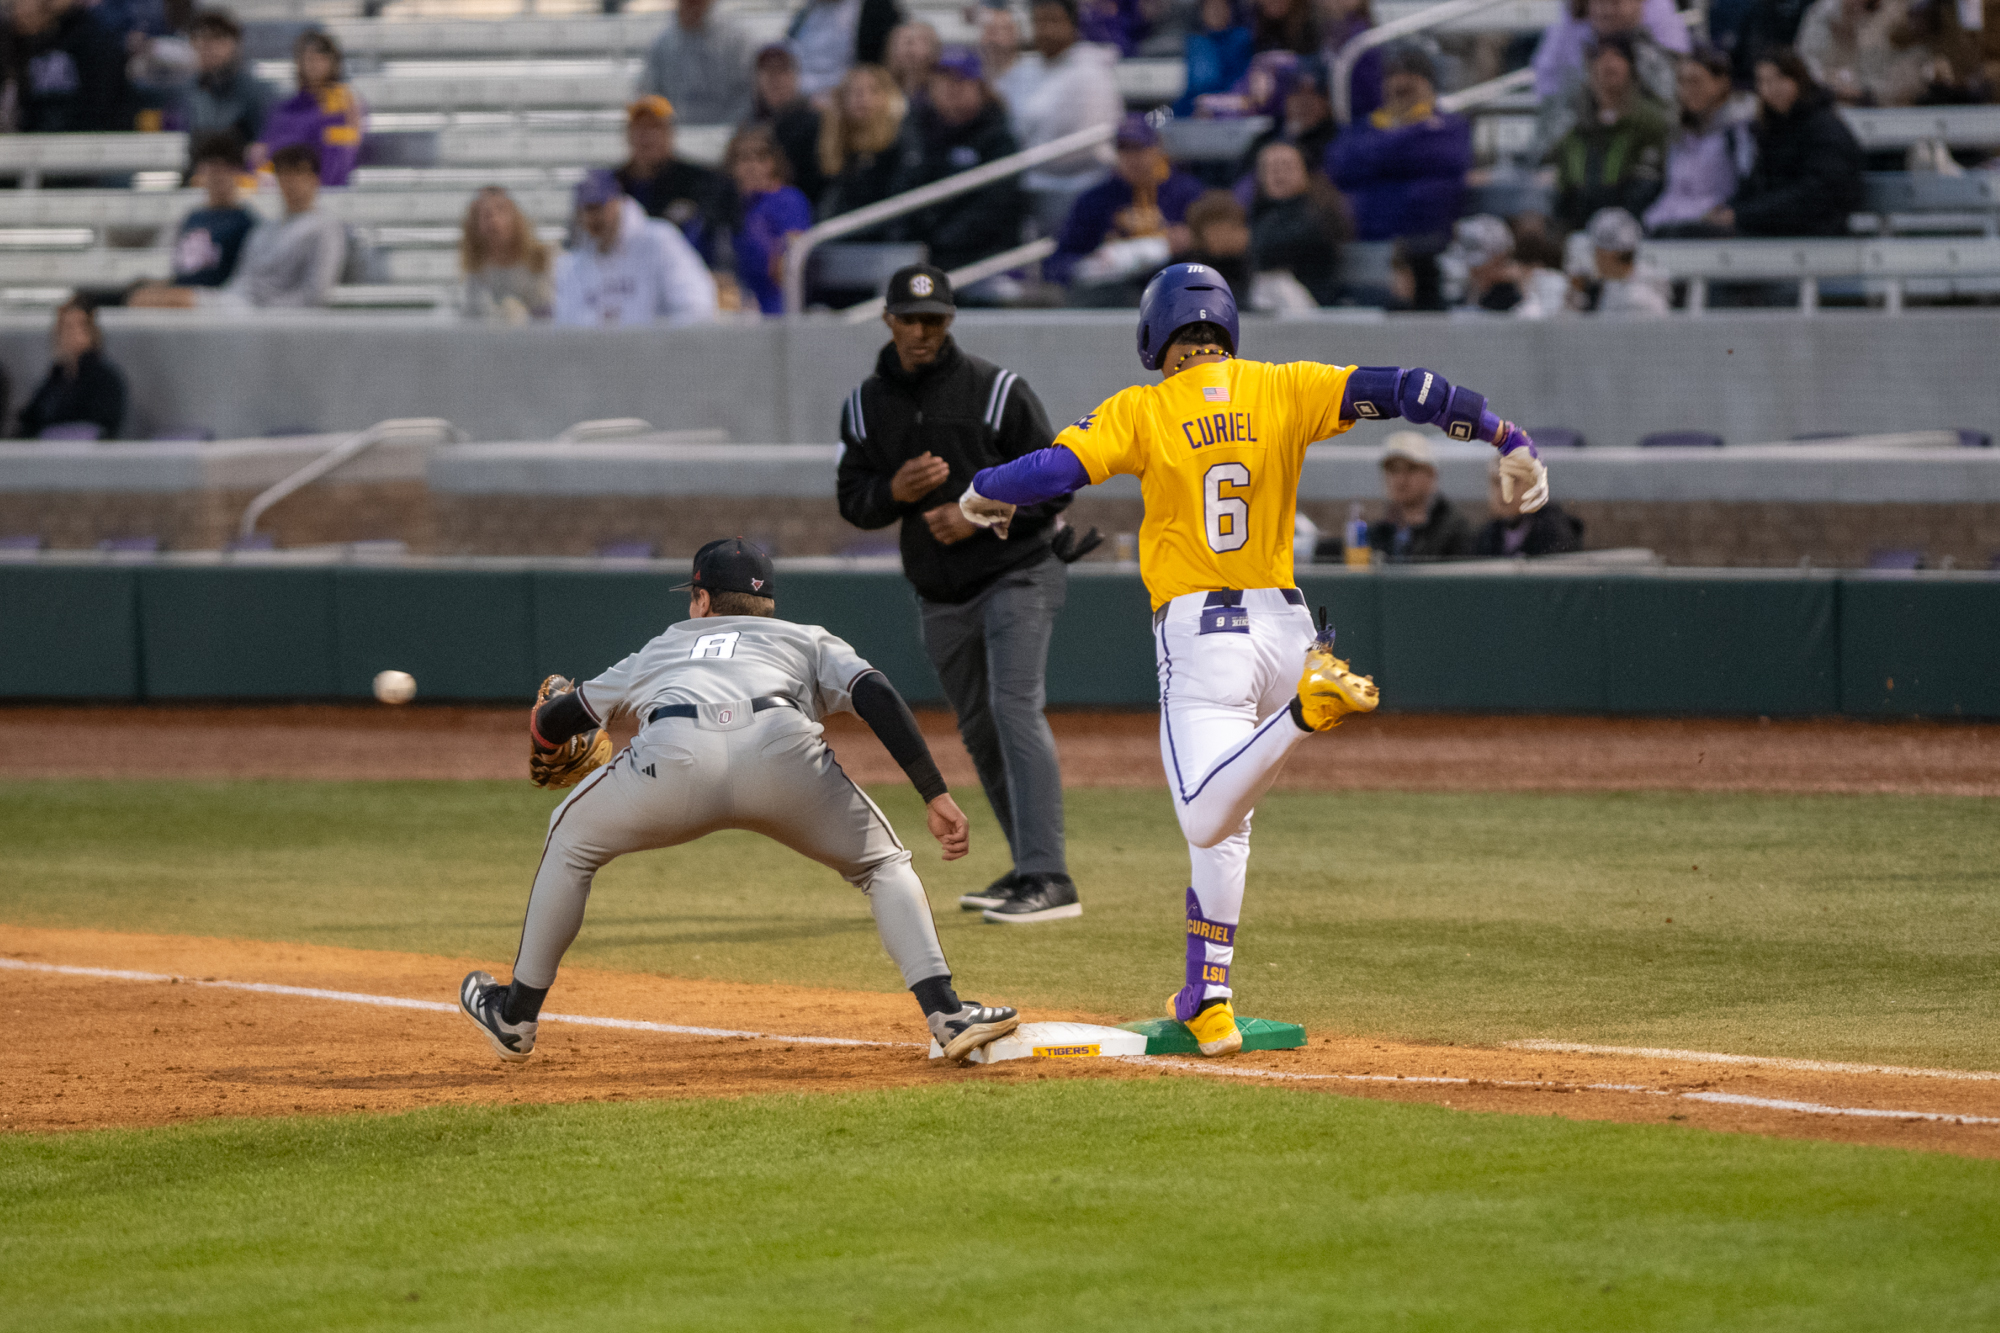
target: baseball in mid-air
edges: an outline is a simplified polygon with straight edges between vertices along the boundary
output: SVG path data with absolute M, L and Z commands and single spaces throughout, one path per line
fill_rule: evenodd
M 373 692 L 378 701 L 386 704 L 399 705 L 407 703 L 415 697 L 417 686 L 414 677 L 406 672 L 398 670 L 383 670 L 373 678 Z

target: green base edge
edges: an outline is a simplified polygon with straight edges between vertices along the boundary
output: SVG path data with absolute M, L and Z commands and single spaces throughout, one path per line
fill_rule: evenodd
M 1307 1033 L 1302 1025 L 1240 1016 L 1236 1022 L 1243 1039 L 1242 1051 L 1294 1049 L 1307 1045 Z M 1199 1053 L 1195 1039 L 1183 1023 L 1168 1017 L 1121 1024 L 1123 1029 L 1147 1036 L 1146 1055 L 1194 1055 Z

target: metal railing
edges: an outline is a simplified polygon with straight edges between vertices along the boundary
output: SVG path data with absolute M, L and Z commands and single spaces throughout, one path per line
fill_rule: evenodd
M 1359 60 L 1369 51 L 1414 33 L 1429 30 L 1513 0 L 1449 0 L 1371 28 L 1348 42 L 1338 54 L 1330 77 L 1336 118 L 1343 126 L 1352 120 L 1352 74 Z M 1516 71 L 1439 99 L 1441 109 L 1457 112 L 1532 86 L 1532 71 Z M 1706 22 L 1701 8 L 1682 10 L 1678 16 L 1692 29 Z
M 785 314 L 795 314 L 803 310 L 807 261 L 813 249 L 824 243 L 862 230 L 1109 142 L 1115 136 L 1116 126 L 1102 125 L 1078 131 L 1037 147 L 1018 152 L 826 221 L 793 236 L 785 254 L 783 289 Z M 1477 0 L 1483 4 L 1499 0 Z
M 447 442 L 463 442 L 467 436 L 449 421 L 441 418 L 407 418 L 382 421 L 348 438 L 315 460 L 263 491 L 250 502 L 239 523 L 238 541 L 247 541 L 254 536 L 257 523 L 268 510 L 283 500 L 355 459 L 376 445 L 393 438 L 414 437 L 427 443 L 440 437 Z
M 973 284 L 1015 268 L 1038 262 L 1054 253 L 1057 247 L 1055 239 L 1044 237 L 951 271 L 947 275 L 955 291 L 962 291 Z M 841 311 L 847 323 L 861 323 L 880 315 L 886 306 L 885 298 L 879 296 Z

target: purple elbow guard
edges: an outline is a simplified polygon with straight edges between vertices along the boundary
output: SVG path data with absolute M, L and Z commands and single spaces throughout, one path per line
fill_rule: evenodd
M 1066 448 L 1053 446 L 1023 456 L 1007 464 L 983 470 L 973 478 L 973 488 L 986 498 L 1019 506 L 1035 504 L 1067 494 L 1089 484 L 1088 473 L 1076 455 Z

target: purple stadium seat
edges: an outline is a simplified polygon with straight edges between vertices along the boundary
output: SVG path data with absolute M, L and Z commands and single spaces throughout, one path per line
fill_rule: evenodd
M 598 546 L 595 553 L 599 558 L 634 559 L 651 559 L 657 556 L 656 544 L 647 540 L 629 539 L 605 543 Z
M 1877 549 L 1870 552 L 1868 568 L 1872 570 L 1912 571 L 1924 568 L 1923 551 L 1916 549 Z
M 1588 443 L 1581 432 L 1570 428 L 1558 427 L 1529 428 L 1529 434 L 1535 442 L 1538 448 L 1583 448 Z
M 228 552 L 257 551 L 270 551 L 275 549 L 275 541 L 270 533 L 256 532 L 248 536 L 231 539 L 224 544 L 223 551 Z
M 1960 428 L 1957 432 L 1961 447 L 1969 447 L 1986 448 L 1992 446 L 1992 438 L 1990 434 L 1980 431 Z
M 173 428 L 157 431 L 150 437 L 152 442 L 212 442 L 216 437 L 214 429 L 203 427 L 188 427 L 186 428 Z
M 37 552 L 44 548 L 45 542 L 40 534 L 0 534 L 0 551 L 13 552 Z
M 96 549 L 103 552 L 131 554 L 154 554 L 160 551 L 162 544 L 161 539 L 156 536 L 134 535 L 129 536 L 106 538 L 97 543 Z
M 1672 447 L 1719 448 L 1724 446 L 1723 438 L 1712 433 L 1699 431 L 1674 431 L 1649 434 L 1641 437 L 1638 442 L 1639 447 Z
M 103 438 L 103 429 L 99 424 L 88 422 L 66 422 L 51 425 L 42 429 L 37 438 L 43 441 L 78 441 L 93 442 Z

